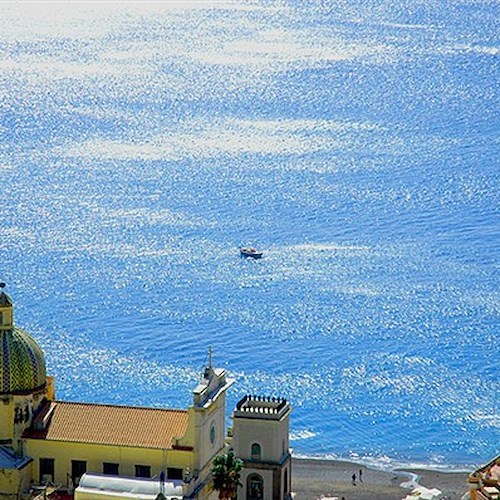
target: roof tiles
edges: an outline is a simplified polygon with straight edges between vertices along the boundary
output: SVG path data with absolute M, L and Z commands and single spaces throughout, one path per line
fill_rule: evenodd
M 163 409 L 68 402 L 52 402 L 54 407 L 50 422 L 44 431 L 28 430 L 22 436 L 26 438 L 108 445 L 163 449 L 172 449 L 173 438 L 183 436 L 187 428 L 188 420 L 188 412 L 184 410 Z

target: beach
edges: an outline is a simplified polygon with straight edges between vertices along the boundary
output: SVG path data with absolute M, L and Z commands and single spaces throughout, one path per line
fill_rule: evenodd
M 341 500 L 343 496 L 345 500 L 400 500 L 412 491 L 412 486 L 406 488 L 401 486 L 411 481 L 412 477 L 418 476 L 417 481 L 419 485 L 429 488 L 438 488 L 447 500 L 459 500 L 467 492 L 467 472 L 446 472 L 423 469 L 400 469 L 392 471 L 375 470 L 355 463 L 343 461 L 304 459 L 294 458 L 292 462 L 292 490 L 296 500 L 306 500 L 324 497 L 337 497 Z M 356 485 L 352 483 L 352 474 L 356 474 Z M 361 476 L 362 481 L 359 480 L 359 473 L 361 469 Z

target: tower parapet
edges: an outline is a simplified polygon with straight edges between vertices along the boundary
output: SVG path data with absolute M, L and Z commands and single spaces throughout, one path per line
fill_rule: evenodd
M 239 401 L 234 412 L 234 417 L 252 418 L 270 420 L 280 420 L 286 416 L 291 410 L 289 403 L 284 398 L 252 395 L 247 395 Z

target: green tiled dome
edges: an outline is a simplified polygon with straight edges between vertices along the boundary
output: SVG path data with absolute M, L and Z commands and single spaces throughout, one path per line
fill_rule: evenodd
M 45 386 L 46 380 L 46 371 L 44 355 L 42 350 L 32 337 L 24 331 L 14 326 L 9 329 L 0 329 L 0 394 L 17 394 L 30 393 L 37 389 L 41 389 Z

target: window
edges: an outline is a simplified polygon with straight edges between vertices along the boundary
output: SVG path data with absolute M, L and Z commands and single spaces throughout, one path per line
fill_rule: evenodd
M 3 312 L 0 312 L 0 325 L 3 325 Z
M 85 461 L 76 460 L 72 460 L 71 465 L 71 471 L 72 471 L 71 475 L 74 487 L 76 488 L 78 486 L 81 476 L 86 472 L 87 468 L 87 462 Z
M 179 468 L 174 468 L 168 467 L 167 470 L 167 479 L 183 479 L 183 469 Z
M 288 492 L 288 469 L 285 469 L 284 474 L 284 490 L 285 496 Z
M 138 477 L 150 478 L 151 476 L 151 468 L 150 466 L 142 465 L 135 465 L 135 476 Z
M 115 463 L 111 463 L 103 462 L 103 474 L 110 475 L 119 475 L 119 464 Z
M 260 460 L 261 458 L 261 446 L 257 443 L 253 443 L 251 446 L 251 459 L 254 460 Z
M 250 474 L 247 479 L 247 500 L 263 500 L 263 481 L 262 477 L 257 474 Z
M 40 483 L 46 484 L 50 482 L 54 483 L 54 459 L 50 458 L 40 458 L 39 461 L 40 477 L 39 475 Z

